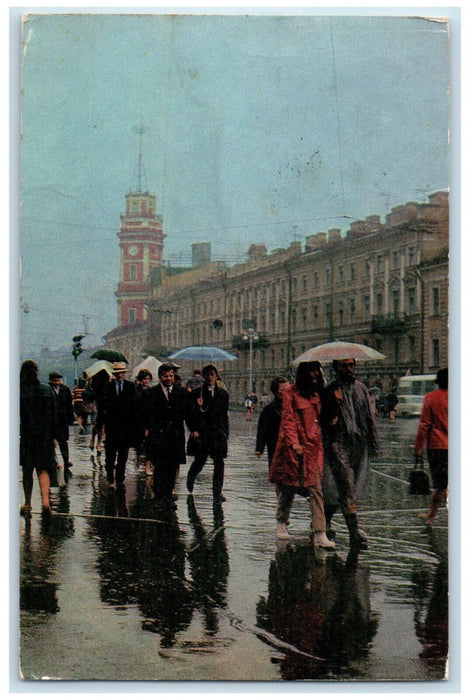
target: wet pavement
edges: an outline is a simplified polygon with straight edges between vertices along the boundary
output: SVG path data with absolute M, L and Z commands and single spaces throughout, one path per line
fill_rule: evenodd
M 275 488 L 267 482 L 267 459 L 253 456 L 257 417 L 246 423 L 243 413 L 231 412 L 231 435 L 224 490 L 226 502 L 214 505 L 211 493 L 212 466 L 210 460 L 196 481 L 192 499 L 184 487 L 188 464 L 181 467 L 175 513 L 158 511 L 142 467 L 135 469 L 131 452 L 124 493 L 115 495 L 106 489 L 104 470 L 88 447 L 89 438 L 73 428 L 70 443 L 73 476 L 66 489 L 52 488 L 53 515 L 49 524 L 42 523 L 37 480 L 34 487 L 32 519 L 19 518 L 20 620 L 20 660 L 22 679 L 207 681 L 212 680 L 274 681 L 279 680 L 431 681 L 445 678 L 448 646 L 448 604 L 447 509 L 442 507 L 431 532 L 419 518 L 430 497 L 408 495 L 408 484 L 417 420 L 379 421 L 382 438 L 382 454 L 372 463 L 368 487 L 360 511 L 360 525 L 368 534 L 369 548 L 355 557 L 349 554 L 347 531 L 341 514 L 334 517 L 337 547 L 335 553 L 312 549 L 308 503 L 296 497 L 291 515 L 291 540 L 278 544 L 275 535 Z

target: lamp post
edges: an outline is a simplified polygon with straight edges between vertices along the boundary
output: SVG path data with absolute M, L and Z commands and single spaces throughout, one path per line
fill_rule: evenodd
M 250 327 L 244 331 L 243 338 L 245 341 L 249 341 L 249 392 L 253 392 L 253 341 L 259 340 L 259 336 L 255 329 Z

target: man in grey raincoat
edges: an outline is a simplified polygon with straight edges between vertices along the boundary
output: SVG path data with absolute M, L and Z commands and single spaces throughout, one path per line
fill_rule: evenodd
M 367 549 L 367 537 L 358 529 L 357 508 L 357 500 L 361 497 L 365 483 L 368 460 L 368 455 L 377 455 L 379 446 L 376 425 L 372 415 L 368 390 L 364 384 L 355 378 L 355 359 L 333 360 L 333 368 L 337 377 L 327 385 L 322 401 L 322 415 L 321 419 L 325 456 L 323 487 L 327 528 L 339 504 L 349 531 L 351 547 L 358 549 Z

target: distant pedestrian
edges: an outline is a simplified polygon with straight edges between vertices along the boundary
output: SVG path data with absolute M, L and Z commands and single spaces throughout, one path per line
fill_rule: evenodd
M 301 362 L 297 369 L 295 382 L 283 389 L 282 412 L 279 434 L 269 473 L 269 481 L 275 484 L 278 503 L 276 514 L 277 528 L 277 538 L 288 539 L 290 535 L 287 529 L 292 504 L 296 493 L 306 497 L 310 506 L 314 545 L 327 549 L 334 549 L 336 544 L 327 538 L 322 489 L 323 449 L 320 425 L 321 402 L 320 397 L 324 384 L 323 373 L 319 362 Z
M 267 449 L 269 467 L 271 464 L 278 437 L 282 413 L 282 399 L 284 391 L 289 383 L 286 378 L 279 376 L 275 376 L 271 383 L 271 391 L 275 398 L 262 409 L 258 422 L 256 440 L 255 454 L 259 458 L 263 453 L 266 446 Z
M 396 388 L 392 387 L 387 397 L 388 416 L 391 421 L 395 421 L 396 407 L 399 401 L 398 397 L 396 393 Z
M 31 500 L 33 488 L 33 473 L 37 472 L 42 501 L 42 512 L 45 517 L 51 514 L 49 494 L 51 479 L 56 468 L 54 437 L 56 431 L 55 418 L 55 400 L 50 385 L 40 383 L 38 365 L 32 360 L 27 360 L 22 363 L 20 374 L 20 464 L 22 468 L 22 479 L 25 501 L 20 510 L 21 514 L 28 518 L 31 513 Z
M 325 387 L 322 403 L 322 428 L 325 451 L 325 466 L 323 484 L 325 503 L 325 511 L 328 529 L 332 518 L 339 505 L 344 516 L 349 532 L 351 547 L 355 549 L 367 549 L 367 537 L 358 529 L 357 502 L 361 496 L 364 488 L 367 472 L 369 454 L 374 455 L 378 454 L 378 436 L 374 418 L 371 409 L 369 393 L 366 386 L 355 378 L 356 361 L 352 358 L 333 360 L 333 369 L 337 377 Z
M 245 399 L 244 406 L 245 404 L 246 412 L 246 419 L 247 421 L 251 421 L 254 410 L 254 406 L 251 394 L 248 394 Z
M 229 401 L 229 394 L 219 383 L 219 376 L 216 367 L 210 364 L 203 368 L 202 373 L 204 380 L 204 385 L 191 393 L 190 431 L 194 447 L 194 460 L 188 472 L 187 479 L 187 487 L 189 494 L 193 492 L 195 479 L 206 463 L 207 459 L 211 457 L 214 467 L 212 485 L 213 496 L 215 500 L 226 501 L 222 491 L 224 480 L 225 459 L 228 451 L 229 423 L 228 415 Z
M 195 369 L 191 378 L 187 382 L 186 386 L 189 391 L 193 391 L 199 388 L 204 384 L 204 380 L 201 373 L 201 369 Z
M 147 456 L 147 448 L 148 446 L 146 424 L 146 418 L 149 411 L 150 385 L 154 375 L 148 370 L 144 368 L 138 372 L 135 382 L 136 394 L 136 402 L 134 418 L 134 425 L 133 444 L 135 452 L 135 464 L 137 468 L 141 459 L 143 459 L 145 464 L 145 473 L 151 476 L 151 470 L 150 461 Z
M 135 388 L 133 382 L 125 379 L 127 368 L 125 362 L 115 362 L 113 366 L 113 374 L 114 380 L 110 382 L 106 388 L 104 398 L 103 415 L 106 438 L 105 447 L 106 457 L 105 466 L 109 488 L 122 487 L 124 483 L 126 466 L 129 450 L 132 440 L 132 432 L 135 409 Z
M 55 402 L 56 419 L 55 424 L 55 433 L 54 437 L 58 444 L 63 461 L 64 477 L 64 481 L 67 483 L 72 473 L 70 469 L 72 465 L 69 458 L 69 448 L 68 444 L 69 436 L 69 426 L 73 424 L 75 416 L 73 409 L 72 394 L 70 389 L 62 382 L 63 376 L 57 371 L 49 373 L 49 384 L 52 389 Z
M 427 453 L 433 486 L 433 491 L 428 511 L 422 516 L 427 526 L 432 526 L 440 506 L 446 501 L 448 490 L 448 368 L 443 368 L 438 371 L 436 378 L 438 389 L 428 393 L 425 397 L 418 427 L 415 444 L 415 455 L 421 456 L 423 447 L 427 446 Z
M 159 384 L 148 390 L 148 411 L 146 424 L 148 429 L 147 448 L 147 455 L 150 459 L 154 468 L 154 488 L 155 496 L 160 505 L 168 509 L 174 509 L 175 505 L 172 497 L 178 472 L 179 466 L 186 462 L 185 447 L 185 424 L 189 411 L 188 400 L 189 396 L 185 388 L 175 383 L 175 374 L 173 365 L 164 362 L 158 369 Z
M 92 453 L 96 446 L 96 454 L 99 462 L 102 452 L 102 444 L 105 438 L 104 421 L 104 407 L 106 390 L 110 383 L 110 378 L 107 370 L 101 370 L 91 378 L 91 385 L 94 393 L 95 409 L 95 414 L 89 446 Z

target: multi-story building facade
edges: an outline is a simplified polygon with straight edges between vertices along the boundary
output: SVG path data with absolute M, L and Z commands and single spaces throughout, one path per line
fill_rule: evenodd
M 404 373 L 432 372 L 447 362 L 448 253 L 449 217 L 447 193 L 437 192 L 425 204 L 411 203 L 393 209 L 382 224 L 376 215 L 354 222 L 344 237 L 338 228 L 308 236 L 303 250 L 300 241 L 268 254 L 264 245 L 251 245 L 247 262 L 230 267 L 211 262 L 173 275 L 162 266 L 150 275 L 145 347 L 165 348 L 170 352 L 187 345 L 218 345 L 238 354 L 238 361 L 224 364 L 220 369 L 234 401 L 241 401 L 248 390 L 250 357 L 249 343 L 242 337 L 250 326 L 262 339 L 252 344 L 251 362 L 253 386 L 260 394 L 268 393 L 271 378 L 276 374 L 292 375 L 292 360 L 310 347 L 333 340 L 351 340 L 370 345 L 386 355 L 385 361 L 360 365 L 359 371 L 362 376 L 386 389 Z M 185 373 L 193 366 L 181 367 Z

